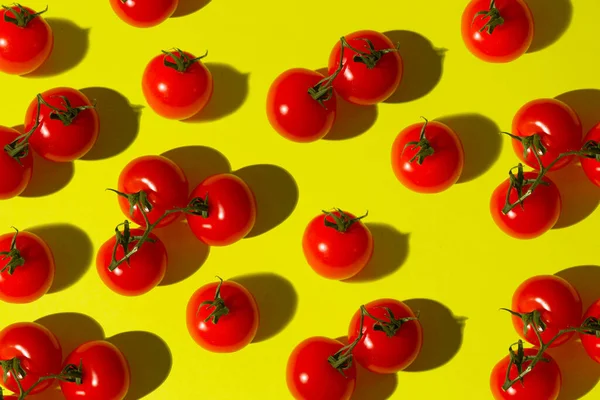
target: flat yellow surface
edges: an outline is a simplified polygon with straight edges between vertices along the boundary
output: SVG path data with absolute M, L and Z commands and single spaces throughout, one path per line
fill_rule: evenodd
M 499 130 L 509 130 L 514 112 L 533 98 L 559 96 L 578 110 L 587 129 L 600 118 L 600 42 L 597 38 L 598 0 L 577 0 L 529 1 L 537 20 L 535 50 L 509 65 L 486 64 L 468 53 L 460 38 L 460 19 L 465 1 L 320 0 L 288 1 L 214 1 L 193 12 L 203 0 L 181 0 L 187 13 L 146 31 L 130 27 L 116 18 L 106 0 L 80 1 L 53 0 L 46 16 L 55 29 L 56 49 L 50 64 L 34 77 L 1 76 L 1 125 L 22 125 L 26 107 L 38 92 L 64 85 L 82 89 L 97 101 L 103 127 L 98 145 L 88 157 L 69 166 L 36 161 L 35 178 L 24 196 L 0 203 L 0 231 L 8 233 L 11 225 L 39 233 L 55 250 L 58 272 L 52 293 L 27 306 L 0 304 L 1 324 L 41 319 L 58 334 L 67 352 L 85 340 L 112 337 L 128 356 L 134 373 L 130 399 L 288 399 L 284 367 L 295 344 L 312 335 L 344 336 L 352 313 L 363 303 L 386 296 L 404 300 L 421 312 L 426 344 L 417 363 L 397 376 L 376 377 L 360 372 L 356 399 L 489 399 L 488 372 L 517 338 L 508 316 L 496 310 L 509 306 L 514 288 L 529 276 L 561 272 L 580 289 L 586 307 L 599 292 L 598 241 L 597 226 L 600 191 L 590 185 L 576 166 L 555 175 L 564 199 L 564 213 L 556 229 L 531 242 L 513 240 L 495 228 L 488 211 L 489 196 L 517 160 L 507 138 L 500 137 Z M 135 156 L 168 153 L 185 168 L 193 185 L 209 173 L 241 170 L 259 198 L 259 221 L 254 236 L 229 247 L 207 250 L 181 225 L 158 232 L 168 246 L 170 265 L 165 283 L 146 295 L 130 299 L 113 293 L 101 283 L 94 266 L 95 252 L 124 218 L 113 195 L 103 189 L 116 186 L 120 169 Z M 343 106 L 332 139 L 304 145 L 286 141 L 272 130 L 265 115 L 266 93 L 274 77 L 291 67 L 323 68 L 338 37 L 359 29 L 378 29 L 400 43 L 407 69 L 396 101 L 365 109 Z M 185 306 L 194 289 L 214 279 L 216 273 L 225 278 L 239 278 L 258 298 L 263 318 L 257 341 L 234 355 L 211 354 L 194 344 L 185 327 Z M 399 130 L 423 117 L 444 120 L 457 130 L 466 148 L 466 167 L 462 181 L 443 194 L 433 196 L 414 194 L 397 183 L 388 160 L 392 142 Z M 215 78 L 215 96 L 203 120 L 191 123 L 163 120 L 144 104 L 140 77 L 147 62 L 161 50 L 176 46 L 198 54 L 210 50 L 206 61 Z M 375 238 L 375 257 L 367 272 L 351 282 L 328 281 L 314 274 L 303 258 L 300 242 L 305 225 L 322 209 L 336 206 L 357 213 L 369 210 L 368 220 Z M 576 342 L 555 353 L 564 374 L 563 400 L 600 398 L 600 388 L 593 389 L 600 376 L 600 366 L 586 359 Z M 25 4 L 40 10 L 47 2 L 30 0 Z M 446 49 L 443 60 L 434 49 Z

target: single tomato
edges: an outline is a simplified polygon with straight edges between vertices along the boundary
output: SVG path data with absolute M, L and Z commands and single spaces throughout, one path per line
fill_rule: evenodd
M 584 172 L 590 181 L 596 185 L 596 186 L 600 186 L 600 161 L 597 161 L 595 157 L 592 158 L 588 157 L 581 157 L 581 165 Z M 596 146 L 600 143 L 600 123 L 597 123 L 588 133 L 584 139 L 583 143 L 595 142 Z
M 596 336 L 596 335 L 580 333 L 581 342 L 587 354 L 596 362 L 600 363 L 600 337 Z M 583 317 L 583 321 L 587 321 L 589 319 L 594 319 L 596 326 L 599 326 L 600 314 L 600 300 L 595 301 L 586 311 Z
M 154 0 L 150 2 L 146 1 L 132 0 L 110 0 L 110 4 L 114 12 L 119 18 L 128 24 L 135 27 L 146 28 L 155 26 L 160 24 L 169 18 L 175 11 L 178 5 L 178 0 Z
M 6 200 L 20 195 L 27 188 L 32 176 L 33 159 L 29 150 L 25 148 L 25 153 L 21 152 L 13 157 L 7 150 L 7 146 L 14 143 L 21 134 L 14 129 L 0 126 L 0 171 L 2 171 L 2 179 L 0 179 L 0 200 Z

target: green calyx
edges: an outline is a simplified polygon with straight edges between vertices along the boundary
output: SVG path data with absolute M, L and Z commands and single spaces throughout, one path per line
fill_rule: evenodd
M 153 207 L 147 196 L 146 192 L 142 190 L 136 193 L 128 194 L 118 191 L 114 189 L 109 188 L 105 190 L 111 191 L 128 200 L 130 207 L 130 215 L 134 215 L 135 208 L 138 204 L 144 208 L 145 212 L 150 212 Z
M 347 231 L 353 224 L 359 221 L 368 216 L 368 211 L 363 215 L 359 217 L 354 218 L 350 218 L 345 212 L 338 208 L 336 208 L 338 215 L 334 212 L 326 211 L 321 211 L 325 214 L 324 221 L 325 226 L 335 229 L 339 232 L 343 233 Z M 327 217 L 331 217 L 334 221 L 330 221 Z
M 345 371 L 351 368 L 353 364 L 353 355 L 352 353 L 354 349 L 363 338 L 364 334 L 364 329 L 363 331 L 365 312 L 366 310 L 362 304 L 360 309 L 361 313 L 359 329 L 359 334 L 357 338 L 350 344 L 341 348 L 338 352 L 328 358 L 328 363 L 346 378 Z
M 16 231 L 11 242 L 10 251 L 0 252 L 0 259 L 4 260 L 9 259 L 8 263 L 0 270 L 0 273 L 6 272 L 10 275 L 14 274 L 15 269 L 25 264 L 25 259 L 21 255 L 19 251 L 16 246 L 16 240 L 19 232 L 17 228 L 11 227 Z
M 532 135 L 523 137 L 519 136 L 506 132 L 501 132 L 506 135 L 507 135 L 513 139 L 521 142 L 523 147 L 523 158 L 527 158 L 528 151 L 531 149 L 534 155 L 541 156 L 545 155 L 547 150 L 546 149 L 542 142 L 540 134 L 536 133 Z
M 0 360 L 0 367 L 3 373 L 3 381 L 6 382 L 8 378 L 9 374 L 12 374 L 15 380 L 22 380 L 26 375 L 26 371 L 22 367 L 19 358 L 15 357 L 8 360 Z
M 206 317 L 204 321 L 207 322 L 212 319 L 212 324 L 217 324 L 220 318 L 228 314 L 230 310 L 229 310 L 221 296 L 220 291 L 223 283 L 223 279 L 217 276 L 220 281 L 216 289 L 215 296 L 213 300 L 208 300 L 201 303 L 197 311 L 198 314 L 202 306 L 208 306 L 207 309 L 213 309 L 213 311 Z
M 342 36 L 341 40 L 341 46 L 340 61 L 336 70 L 333 74 L 325 78 L 320 81 L 314 86 L 308 89 L 308 94 L 324 108 L 327 109 L 325 103 L 333 97 L 333 82 L 342 70 L 344 65 L 343 62 L 344 49 L 346 47 L 344 38 Z
M 473 23 L 478 16 L 483 16 L 485 20 L 485 18 L 489 18 L 487 22 L 482 27 L 479 31 L 480 33 L 487 29 L 487 33 L 491 35 L 496 28 L 504 23 L 504 18 L 500 14 L 499 10 L 495 5 L 495 0 L 491 0 L 490 6 L 488 10 L 484 10 L 479 12 L 474 15 Z
M 385 54 L 399 51 L 399 42 L 395 48 L 379 50 L 376 50 L 373 44 L 369 39 L 363 38 L 359 38 L 356 40 L 364 40 L 367 46 L 368 51 L 363 51 L 359 50 L 348 44 L 344 37 L 342 37 L 342 43 L 347 47 L 352 50 L 356 53 L 352 61 L 362 63 L 366 65 L 367 69 L 371 69 L 375 68 L 378 63 Z
M 406 143 L 403 152 L 408 147 L 412 146 L 411 150 L 417 150 L 416 154 L 408 161 L 411 163 L 417 160 L 417 164 L 421 165 L 426 158 L 427 157 L 432 155 L 435 153 L 434 149 L 429 142 L 426 137 L 426 129 L 429 121 L 425 117 L 421 117 L 425 122 L 422 128 L 420 133 L 419 140 Z
M 392 311 L 387 307 L 384 308 L 386 312 L 388 320 L 387 321 L 377 318 L 370 314 L 364 306 L 360 306 L 363 314 L 368 316 L 375 321 L 373 329 L 376 331 L 380 331 L 385 333 L 388 337 L 392 337 L 396 335 L 403 325 L 408 322 L 418 320 L 418 315 L 415 317 L 408 317 L 397 319 L 394 315 Z
M 208 201 L 209 197 L 208 192 L 204 199 L 198 197 L 191 200 L 185 212 L 188 214 L 204 217 L 202 218 L 208 218 L 209 214 L 209 205 Z
M 35 13 L 30 12 L 20 4 L 16 3 L 14 5 L 15 9 L 12 7 L 6 6 L 2 6 L 5 11 L 4 17 L 4 21 L 7 22 L 12 23 L 22 28 L 26 27 L 32 20 L 44 13 L 48 11 L 48 6 L 43 10 L 39 12 Z
M 95 109 L 96 105 L 72 107 L 72 106 L 68 98 L 64 96 L 57 96 L 62 99 L 62 103 L 63 109 L 49 105 L 42 97 L 39 93 L 37 97 L 38 102 L 44 105 L 53 111 L 49 114 L 50 119 L 55 120 L 60 120 L 64 126 L 69 126 L 76 118 L 82 111 L 89 109 Z
M 126 219 L 124 222 L 118 225 L 115 229 L 115 234 L 116 240 L 114 248 L 113 247 L 112 261 L 108 268 L 112 272 L 123 262 L 127 262 L 128 266 L 130 263 L 131 251 L 129 250 L 130 246 L 133 242 L 137 242 L 135 249 L 139 248 L 139 243 L 147 241 L 154 242 L 152 238 L 141 236 L 132 236 L 130 229 L 130 222 Z M 116 255 L 119 246 L 123 249 L 124 254 L 129 255 L 122 260 L 117 260 Z M 123 232 L 119 231 L 121 226 L 123 227 Z
M 524 325 L 523 332 L 524 336 L 528 334 L 529 329 L 536 329 L 542 332 L 546 329 L 546 323 L 542 319 L 541 314 L 539 310 L 535 310 L 531 312 L 525 313 L 520 313 L 504 308 L 500 309 L 506 311 L 522 320 Z
M 208 54 L 208 49 L 205 54 L 199 57 L 191 59 L 188 55 L 178 48 L 173 48 L 175 52 L 162 50 L 162 53 L 166 55 L 164 59 L 164 65 L 167 67 L 172 68 L 180 72 L 185 72 L 193 64 L 205 58 Z M 174 62 L 169 61 L 166 56 L 170 56 Z M 177 51 L 178 55 L 175 54 Z

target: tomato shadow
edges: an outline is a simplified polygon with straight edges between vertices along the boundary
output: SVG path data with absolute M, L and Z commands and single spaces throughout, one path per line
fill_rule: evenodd
M 462 344 L 464 324 L 467 318 L 463 317 L 456 317 L 451 310 L 442 304 L 436 301 L 428 299 L 412 299 L 403 302 L 407 305 L 416 313 L 418 312 L 424 335 L 422 349 L 417 359 L 409 366 L 404 370 L 411 372 L 420 372 L 435 369 L 449 362 L 458 352 Z
M 230 279 L 242 285 L 251 292 L 258 304 L 260 315 L 260 324 L 255 338 L 253 343 L 258 343 L 264 341 L 273 337 L 285 329 L 292 320 L 297 310 L 298 294 L 290 281 L 279 275 L 271 273 L 258 273 L 238 277 Z
M 323 138 L 326 140 L 344 140 L 356 137 L 368 131 L 376 122 L 378 114 L 378 110 L 376 105 L 366 106 L 360 106 L 347 102 L 338 96 L 337 103 L 336 119 L 331 131 Z
M 62 313 L 58 313 L 45 316 L 35 321 L 48 329 L 56 335 L 61 345 L 63 354 L 63 358 L 70 354 L 76 348 L 85 342 L 104 339 L 104 331 L 101 325 L 94 319 L 84 314 L 72 312 L 66 312 Z
M 213 175 L 221 173 L 227 173 L 231 171 L 230 163 L 224 155 L 218 151 L 212 148 L 204 146 L 185 146 L 169 150 L 161 155 L 171 160 L 181 167 L 186 175 L 189 182 L 190 188 L 192 190 L 205 179 Z
M 88 50 L 89 44 L 89 28 L 82 28 L 70 21 L 65 19 L 50 17 L 46 19 L 52 30 L 54 37 L 54 44 L 52 52 L 47 61 L 39 68 L 26 76 L 36 78 L 44 78 L 57 75 L 68 71 L 75 67 L 83 61 Z
M 581 119 L 584 135 L 595 125 L 600 121 L 600 117 L 597 112 L 600 108 L 600 90 L 596 89 L 579 89 L 556 96 L 556 99 L 562 101 L 574 109 Z
M 562 377 L 562 384 L 558 400 L 575 400 L 583 398 L 586 394 L 593 390 L 600 380 L 600 365 L 591 359 L 585 351 L 578 337 L 561 346 L 549 350 L 549 354 L 554 358 L 559 365 Z
M 93 245 L 86 232 L 74 225 L 61 223 L 32 228 L 28 230 L 37 235 L 47 243 L 53 253 L 56 269 L 54 280 L 52 285 L 48 293 L 56 293 L 65 290 L 81 279 L 92 263 L 93 249 Z
M 252 230 L 245 238 L 251 238 L 266 233 L 284 222 L 293 212 L 297 204 L 299 196 L 299 191 L 296 182 L 290 173 L 279 166 L 267 164 L 260 164 L 245 167 L 234 172 L 234 174 L 246 182 L 254 193 L 257 205 L 257 216 L 255 224 Z
M 127 98 L 117 91 L 109 88 L 101 87 L 88 87 L 80 90 L 89 100 L 96 103 L 96 108 L 98 112 L 100 120 L 100 130 L 98 139 L 94 146 L 86 155 L 82 157 L 82 160 L 98 160 L 110 158 L 119 154 L 126 150 L 135 140 L 139 132 L 140 124 L 141 111 L 143 107 L 130 104 Z
M 549 176 L 557 185 L 561 195 L 562 207 L 561 213 L 559 218 L 553 229 L 559 229 L 569 227 L 582 221 L 592 214 L 596 209 L 600 203 L 600 188 L 589 181 L 582 169 L 579 163 L 575 161 L 565 167 L 557 171 L 550 172 Z
M 583 266 L 576 266 L 561 271 L 555 274 L 556 275 L 568 281 L 579 293 L 582 299 L 582 304 L 585 312 L 589 306 L 600 298 L 600 292 L 598 289 L 598 282 L 600 282 L 600 266 L 590 265 Z
M 416 100 L 423 97 L 432 91 L 441 79 L 443 71 L 443 64 L 445 49 L 441 49 L 435 48 L 429 40 L 418 33 L 410 31 L 400 30 L 389 31 L 383 33 L 395 44 L 399 44 L 399 51 L 403 61 L 404 70 L 402 80 L 399 87 L 393 95 L 384 102 L 387 103 L 402 103 Z
M 179 0 L 177 8 L 173 14 L 171 18 L 176 18 L 189 15 L 194 13 L 200 10 L 209 4 L 212 0 Z
M 527 3 L 533 15 L 535 27 L 533 41 L 527 53 L 532 53 L 546 48 L 554 43 L 565 33 L 569 26 L 572 18 L 573 8 L 571 0 L 554 0 L 550 1 L 544 0 L 527 0 Z
M 242 106 L 248 96 L 249 86 L 249 78 L 250 74 L 240 72 L 231 66 L 226 64 L 206 62 L 206 66 L 213 76 L 214 86 L 212 97 L 206 107 L 198 113 L 190 118 L 183 121 L 193 123 L 214 121 L 225 117 L 232 114 Z
M 352 397 L 352 400 L 385 400 L 390 398 L 395 392 L 398 385 L 398 379 L 397 374 L 375 374 L 357 365 L 357 382 L 356 389 Z
M 371 232 L 373 237 L 374 245 L 373 255 L 371 260 L 367 266 L 357 275 L 345 281 L 348 282 L 367 282 L 381 279 L 394 273 L 404 264 L 408 257 L 409 253 L 409 243 L 410 235 L 401 232 L 389 225 L 378 223 L 366 223 L 366 225 Z

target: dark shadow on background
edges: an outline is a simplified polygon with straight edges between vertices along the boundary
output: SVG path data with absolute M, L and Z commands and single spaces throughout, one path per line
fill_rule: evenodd
M 416 372 L 431 370 L 439 367 L 450 361 L 458 352 L 462 344 L 464 323 L 467 318 L 461 317 L 456 317 L 451 310 L 442 304 L 436 301 L 428 299 L 412 299 L 403 302 L 407 305 L 416 313 L 420 313 L 419 317 L 423 330 L 423 346 L 421 352 L 418 357 L 405 371 Z
M 138 134 L 140 125 L 140 120 L 142 107 L 131 105 L 126 97 L 113 89 L 100 87 L 81 88 L 81 92 L 86 95 L 91 102 L 96 102 L 96 108 L 98 112 L 100 121 L 100 131 L 98 140 L 94 146 L 82 159 L 85 160 L 95 160 L 106 159 L 118 155 L 127 149 L 135 140 Z
M 394 273 L 405 263 L 409 253 L 409 241 L 410 235 L 401 232 L 390 225 L 378 223 L 365 223 L 373 235 L 374 246 L 373 257 L 367 266 L 357 275 L 347 280 L 347 282 L 367 282 L 381 279 Z
M 549 350 L 549 354 L 556 360 L 560 367 L 562 378 L 562 384 L 558 400 L 578 400 L 594 389 L 600 379 L 600 365 L 591 359 L 585 351 L 577 336 L 577 340 L 572 340 L 561 346 Z
M 220 119 L 232 114 L 242 106 L 248 96 L 249 84 L 249 74 L 240 72 L 231 66 L 225 64 L 206 62 L 206 66 L 212 74 L 214 83 L 214 89 L 211 99 L 204 109 L 194 116 L 183 122 L 208 122 Z
M 431 42 L 426 38 L 416 32 L 401 30 L 388 31 L 383 33 L 395 44 L 399 44 L 399 52 L 403 60 L 404 70 L 402 80 L 399 87 L 393 95 L 384 102 L 387 103 L 400 103 L 412 101 L 420 98 L 426 95 L 433 90 L 440 80 L 442 75 L 444 54 L 445 50 L 434 48 Z
M 107 341 L 115 345 L 121 350 L 128 361 L 130 366 L 131 376 L 131 385 L 125 400 L 138 400 L 143 398 L 151 393 L 159 387 L 168 378 L 172 365 L 172 358 L 170 350 L 168 346 L 163 339 L 152 333 L 141 331 L 133 331 L 118 334 L 107 339 Z
M 161 155 L 173 161 L 181 167 L 189 180 L 190 190 L 192 190 L 205 179 L 210 176 L 221 173 L 227 173 L 231 171 L 230 163 L 224 155 L 218 151 L 212 148 L 204 146 L 187 146 L 169 150 Z
M 260 314 L 260 322 L 257 334 L 253 342 L 256 343 L 272 338 L 285 329 L 285 328 L 292 320 L 296 312 L 298 300 L 298 295 L 291 282 L 279 275 L 271 273 L 259 273 L 232 278 L 232 280 L 240 284 L 250 291 L 257 301 Z
M 390 398 L 395 392 L 398 385 L 398 381 L 397 374 L 374 374 L 357 364 L 357 384 L 356 389 L 352 397 L 352 400 L 385 400 Z
M 251 232 L 245 237 L 249 238 L 254 237 L 265 233 L 276 227 L 286 220 L 293 212 L 298 202 L 299 194 L 297 185 L 291 174 L 279 166 L 267 164 L 262 164 L 245 167 L 233 173 L 246 182 L 253 192 L 255 196 L 257 204 L 257 216 L 255 225 Z
M 368 131 L 376 122 L 378 114 L 378 110 L 376 105 L 366 106 L 359 106 L 345 101 L 338 95 L 337 102 L 336 120 L 331 130 L 324 138 L 326 140 L 344 140 L 356 137 Z
M 189 15 L 196 12 L 200 10 L 209 4 L 211 0 L 179 0 L 178 6 L 174 13 L 173 12 L 172 18 L 175 18 Z
M 600 121 L 600 115 L 598 111 L 600 108 L 600 90 L 596 89 L 581 89 L 563 93 L 555 98 L 562 101 L 574 109 L 581 119 L 584 135 L 588 133 L 590 129 Z
M 530 9 L 533 15 L 535 27 L 533 41 L 527 53 L 532 53 L 546 48 L 554 43 L 565 33 L 569 26 L 572 18 L 573 8 L 570 0 L 527 0 L 526 2 Z
M 556 275 L 566 280 L 577 289 L 582 299 L 583 311 L 585 312 L 591 304 L 600 298 L 600 294 L 598 288 L 598 282 L 600 282 L 600 266 L 590 265 L 583 266 L 576 266 L 561 271 L 555 274 Z
M 55 293 L 68 288 L 81 279 L 92 263 L 93 249 L 93 245 L 86 232 L 74 225 L 64 223 L 42 226 L 28 230 L 37 235 L 45 241 L 51 249 L 54 257 L 56 269 L 54 280 L 52 285 L 48 293 Z
M 596 209 L 600 203 L 600 188 L 589 181 L 577 160 L 576 160 L 560 170 L 549 173 L 549 177 L 555 182 L 559 189 L 562 203 L 562 208 L 560 216 L 556 224 L 552 229 L 559 229 L 569 227 L 582 221 L 592 214 Z
M 449 126 L 459 137 L 463 145 L 465 156 L 465 162 L 463 171 L 458 182 L 461 183 L 470 181 L 484 174 L 495 162 L 499 158 L 502 147 L 502 138 L 499 127 L 490 119 L 479 114 L 460 114 L 462 115 L 449 116 L 435 119 Z
M 104 332 L 102 326 L 95 320 L 87 315 L 71 312 L 58 313 L 45 316 L 35 321 L 47 328 L 56 335 L 62 347 L 63 357 L 65 357 L 69 354 L 76 348 L 85 342 L 104 339 Z

